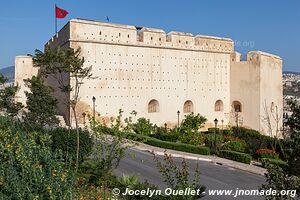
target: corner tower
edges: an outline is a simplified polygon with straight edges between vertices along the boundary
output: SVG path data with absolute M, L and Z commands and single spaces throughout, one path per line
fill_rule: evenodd
M 248 52 L 246 61 L 241 61 L 241 55 L 236 52 L 231 54 L 231 67 L 230 71 L 231 89 L 230 96 L 231 94 L 231 105 L 232 109 L 231 122 L 234 126 L 236 124 L 257 130 L 267 135 L 279 137 L 282 124 L 283 100 L 282 75 L 282 59 L 275 55 L 259 51 Z

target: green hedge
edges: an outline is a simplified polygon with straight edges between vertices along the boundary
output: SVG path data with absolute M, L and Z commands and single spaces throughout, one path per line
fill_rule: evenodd
M 169 149 L 186 152 L 198 154 L 205 155 L 210 155 L 210 150 L 208 147 L 196 146 L 188 144 L 178 143 L 171 142 L 159 140 L 154 138 L 150 138 L 143 142 L 146 144 L 147 144 L 158 147 Z
M 220 129 L 218 128 L 208 128 L 208 133 L 214 133 L 216 129 L 216 133 L 219 133 Z
M 266 168 L 268 164 L 271 164 L 276 165 L 284 169 L 284 168 L 288 167 L 288 166 L 287 162 L 280 159 L 263 158 L 262 158 L 262 166 Z
M 132 140 L 138 141 L 146 144 L 162 148 L 169 149 L 186 152 L 204 155 L 210 155 L 210 150 L 208 147 L 198 146 L 187 144 L 164 141 L 154 138 L 142 135 L 131 133 L 124 133 L 126 138 Z
M 252 159 L 251 155 L 243 153 L 232 151 L 226 150 L 223 150 L 219 151 L 219 156 L 224 158 L 240 162 L 248 164 L 250 164 Z
M 177 141 L 179 137 L 179 133 L 177 132 L 166 132 L 168 133 L 164 132 L 166 133 L 161 132 L 163 133 L 158 133 L 152 136 L 154 137 L 154 138 L 165 141 L 175 142 Z

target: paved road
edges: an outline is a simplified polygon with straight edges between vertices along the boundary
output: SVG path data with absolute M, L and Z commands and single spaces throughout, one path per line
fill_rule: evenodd
M 223 189 L 232 190 L 236 191 L 237 188 L 242 189 L 257 189 L 266 179 L 262 176 L 253 174 L 231 168 L 224 166 L 217 165 L 209 162 L 202 161 L 188 160 L 190 171 L 194 171 L 197 162 L 199 162 L 201 173 L 200 179 L 200 183 L 206 186 L 206 196 L 202 199 L 215 199 L 219 200 L 232 199 L 240 200 L 249 199 L 265 199 L 257 196 L 242 196 L 235 198 L 232 196 L 210 196 L 207 194 L 209 189 Z M 140 181 L 146 180 L 149 182 L 158 185 L 161 189 L 166 187 L 160 174 L 157 169 L 152 155 L 146 152 L 142 152 L 134 149 L 129 149 L 127 153 L 126 157 L 122 160 L 118 168 L 114 173 L 118 176 L 122 176 L 122 174 L 131 175 L 135 175 L 139 176 Z M 181 164 L 182 159 L 176 157 L 176 163 Z

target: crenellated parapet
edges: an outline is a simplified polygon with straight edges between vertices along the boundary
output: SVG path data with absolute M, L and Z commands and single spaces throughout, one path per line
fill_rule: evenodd
M 282 66 L 282 58 L 276 55 L 265 52 L 259 51 L 249 51 L 246 56 L 246 60 L 244 61 L 241 60 L 242 55 L 238 52 L 234 52 L 230 54 L 231 62 L 242 62 L 246 63 L 259 65 L 262 63 L 272 63 L 275 65 Z
M 198 35 L 194 36 L 192 33 L 175 32 L 173 31 L 166 34 L 164 30 L 152 28 L 140 27 L 99 22 L 90 20 L 72 19 L 66 26 L 59 31 L 57 35 L 52 38 L 46 45 L 50 47 L 60 46 L 69 41 L 76 41 L 100 43 L 105 43 L 121 45 L 142 46 L 157 48 L 168 48 L 198 51 L 203 51 L 223 53 L 232 53 L 234 50 L 234 45 L 233 40 L 226 38 L 208 36 Z
M 69 41 L 70 37 L 70 22 L 69 22 L 55 35 L 45 44 L 45 48 L 49 48 L 58 47 L 58 46 L 63 47 L 63 46 L 68 44 L 65 44 Z

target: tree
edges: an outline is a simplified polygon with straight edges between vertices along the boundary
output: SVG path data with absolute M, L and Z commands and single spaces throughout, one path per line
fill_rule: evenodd
M 17 92 L 19 88 L 20 87 L 16 86 L 7 83 L 8 79 L 2 74 L 0 74 L 0 110 L 3 111 L 8 114 L 8 115 L 13 117 L 18 115 L 19 112 L 23 107 L 22 103 L 18 102 L 15 101 L 15 97 Z
M 30 79 L 28 79 L 24 80 L 24 81 L 26 85 L 30 90 L 30 92 L 26 91 L 25 92 L 26 98 L 27 96 L 27 102 L 26 100 L 28 112 L 25 113 L 25 115 L 24 120 L 26 124 L 30 124 L 30 125 L 34 124 L 40 126 L 38 127 L 42 127 L 46 125 L 53 126 L 54 126 L 58 125 L 59 121 L 57 117 L 55 116 L 56 114 L 56 108 L 57 100 L 51 95 L 53 91 L 53 89 L 49 86 L 44 85 L 44 81 L 39 77 L 34 76 Z
M 76 110 L 76 106 L 80 99 L 79 94 L 81 86 L 84 80 L 91 78 L 91 67 L 84 67 L 84 58 L 80 57 L 81 50 L 54 48 L 56 49 L 47 49 L 43 52 L 36 50 L 33 58 L 33 62 L 34 66 L 41 67 L 41 74 L 45 77 L 51 76 L 58 83 L 60 91 L 65 95 L 65 102 L 66 106 L 71 107 L 74 118 L 77 135 L 77 144 L 76 162 L 75 166 L 77 171 L 78 165 L 80 142 L 78 120 Z
M 153 124 L 149 121 L 151 120 L 142 117 L 142 118 L 137 119 L 137 122 L 133 124 L 133 130 L 138 134 L 147 135 L 151 135 L 151 134 L 153 130 Z
M 290 106 L 292 113 L 287 122 L 287 126 L 289 126 L 290 130 L 290 136 L 288 139 L 288 145 L 286 151 L 287 156 L 288 158 L 288 162 L 289 168 L 288 170 L 290 174 L 298 176 L 300 179 L 300 105 L 295 101 L 289 101 L 288 104 Z
M 194 115 L 194 113 L 192 113 L 190 114 L 185 116 L 185 118 L 180 128 L 182 129 L 180 130 L 186 131 L 184 130 L 189 130 L 198 131 L 198 129 L 202 127 L 202 125 L 208 120 L 205 117 L 200 115 L 201 114 Z
M 283 169 L 278 166 L 272 165 L 270 164 L 267 166 L 268 172 L 266 175 L 267 179 L 267 184 L 262 185 L 262 189 L 269 189 L 271 188 L 277 190 L 296 190 L 299 198 L 300 196 L 300 105 L 293 101 L 289 101 L 288 104 L 293 114 L 290 117 L 287 122 L 290 129 L 290 137 L 286 139 L 285 144 L 284 150 L 287 157 L 287 166 Z M 267 197 L 267 199 L 293 199 L 288 195 L 281 195 L 277 196 Z

